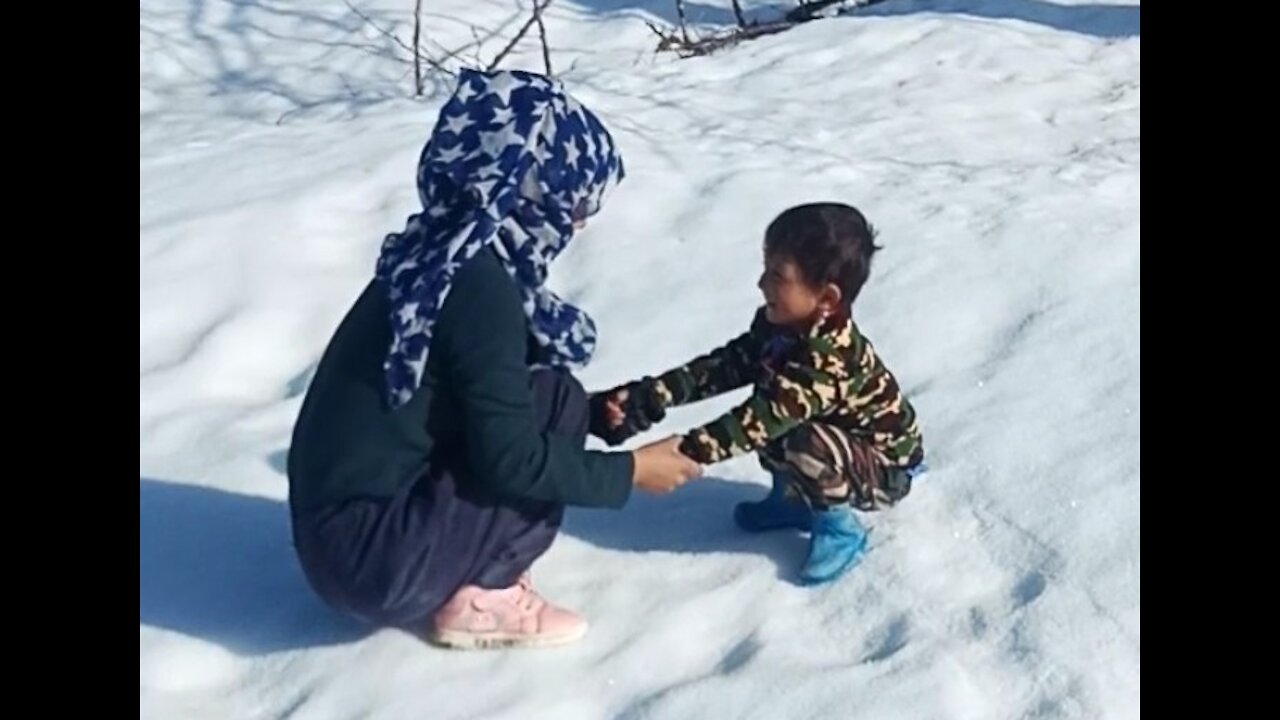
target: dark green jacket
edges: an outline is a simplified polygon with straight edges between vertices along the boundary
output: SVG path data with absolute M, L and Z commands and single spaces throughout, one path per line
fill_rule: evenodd
M 295 427 L 288 460 L 291 502 L 295 508 L 314 508 L 355 497 L 386 497 L 421 478 L 431 462 L 444 462 L 463 483 L 478 482 L 500 494 L 582 506 L 621 507 L 628 499 L 632 484 L 633 461 L 630 454 L 586 451 L 580 438 L 540 432 L 535 414 L 527 358 L 529 334 L 517 287 L 491 250 L 484 250 L 460 269 L 435 326 L 424 381 L 414 397 L 401 408 L 390 408 L 383 378 L 383 362 L 391 340 L 387 286 L 376 280 L 370 283 L 338 328 L 318 366 Z

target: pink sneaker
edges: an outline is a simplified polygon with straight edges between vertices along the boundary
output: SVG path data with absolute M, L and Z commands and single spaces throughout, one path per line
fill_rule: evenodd
M 580 639 L 587 631 L 588 623 L 573 612 L 551 605 L 534 590 L 527 573 L 513 586 L 498 590 L 489 590 L 472 585 L 463 586 L 435 614 L 429 640 L 441 646 L 462 649 L 480 649 L 542 647 L 566 644 Z

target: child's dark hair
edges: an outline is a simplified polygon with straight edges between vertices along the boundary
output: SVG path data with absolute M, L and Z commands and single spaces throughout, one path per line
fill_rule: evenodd
M 795 262 L 806 283 L 815 289 L 832 282 L 840 289 L 843 303 L 850 307 L 868 278 L 873 254 L 881 248 L 873 243 L 877 233 L 857 208 L 840 203 L 824 202 L 795 206 L 783 212 L 773 220 L 766 230 L 764 248 L 767 255 L 781 254 Z

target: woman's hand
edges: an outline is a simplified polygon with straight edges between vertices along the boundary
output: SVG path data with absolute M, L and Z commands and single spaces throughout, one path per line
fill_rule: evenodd
M 702 473 L 701 465 L 685 456 L 679 449 L 681 437 L 673 436 L 644 446 L 632 452 L 634 461 L 633 482 L 635 487 L 654 494 L 666 494 Z

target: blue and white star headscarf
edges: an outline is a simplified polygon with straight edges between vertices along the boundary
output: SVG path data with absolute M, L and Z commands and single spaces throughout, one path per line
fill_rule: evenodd
M 390 285 L 393 338 L 384 367 L 391 406 L 401 406 L 411 398 L 422 381 L 435 323 L 460 267 L 486 246 L 492 247 L 519 288 L 537 350 L 533 365 L 579 367 L 589 362 L 597 341 L 594 323 L 583 311 L 564 302 L 544 287 L 549 265 L 563 250 L 574 233 L 573 223 L 597 212 L 607 193 L 625 177 L 622 160 L 609 133 L 592 113 L 568 95 L 559 82 L 537 74 L 515 71 L 487 73 L 464 69 L 453 97 L 445 105 L 419 161 L 417 182 L 424 211 L 410 217 L 404 231 L 385 238 L 376 275 Z

